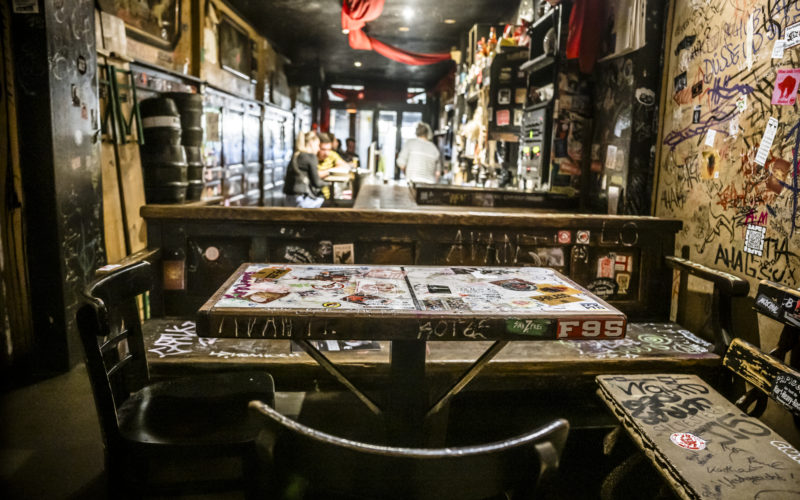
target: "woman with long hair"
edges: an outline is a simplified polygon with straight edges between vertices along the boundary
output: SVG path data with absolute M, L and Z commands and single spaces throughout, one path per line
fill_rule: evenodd
M 320 141 L 316 132 L 311 131 L 300 135 L 297 140 L 295 152 L 290 163 L 287 168 L 284 187 L 285 200 L 283 205 L 288 206 L 306 208 L 319 208 L 325 200 L 321 195 L 322 187 L 326 185 L 320 178 L 318 171 L 318 162 L 317 157 Z

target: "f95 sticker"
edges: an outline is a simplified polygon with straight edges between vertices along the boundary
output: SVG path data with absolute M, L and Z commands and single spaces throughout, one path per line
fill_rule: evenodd
M 570 320 L 559 320 L 558 324 L 557 335 L 557 339 L 606 339 L 623 338 L 625 330 L 625 319 L 609 319 L 585 320 L 580 319 Z

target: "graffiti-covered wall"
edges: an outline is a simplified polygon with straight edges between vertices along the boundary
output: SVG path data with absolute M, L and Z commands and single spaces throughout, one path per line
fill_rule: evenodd
M 796 288 L 800 279 L 800 228 L 797 167 L 800 142 L 800 110 L 795 100 L 800 80 L 800 46 L 788 47 L 792 43 L 800 43 L 800 36 L 782 46 L 777 40 L 792 40 L 792 25 L 800 22 L 800 3 L 790 0 L 676 0 L 670 40 L 666 48 L 665 101 L 660 149 L 655 211 L 658 216 L 682 218 L 685 227 L 676 240 L 678 246 L 689 245 L 692 259 L 748 279 L 753 296 L 759 280 L 770 279 Z

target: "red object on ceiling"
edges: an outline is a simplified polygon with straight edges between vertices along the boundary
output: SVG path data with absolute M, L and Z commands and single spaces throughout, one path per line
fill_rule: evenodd
M 390 59 L 409 65 L 426 65 L 451 59 L 450 53 L 444 53 L 428 54 L 411 52 L 388 45 L 367 35 L 363 30 L 367 22 L 377 19 L 382 12 L 385 0 L 342 0 L 342 30 L 348 30 L 348 38 L 351 48 L 358 50 L 373 50 Z
M 602 23 L 597 22 L 598 19 L 605 19 L 605 10 L 606 2 L 595 0 L 576 0 L 571 11 L 569 22 L 569 27 L 566 50 L 566 55 L 568 59 L 578 58 L 581 72 L 586 73 L 591 73 L 599 53 L 603 34 Z

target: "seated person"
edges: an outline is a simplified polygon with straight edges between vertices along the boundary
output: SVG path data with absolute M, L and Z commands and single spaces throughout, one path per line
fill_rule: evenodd
M 317 158 L 319 163 L 318 168 L 321 177 L 325 177 L 329 174 L 329 170 L 335 167 L 346 168 L 350 167 L 337 152 L 333 150 L 333 145 L 331 137 L 324 132 L 319 135 L 319 149 L 317 153 Z M 323 195 L 326 199 L 331 199 L 332 195 L 331 191 L 328 186 L 324 186 L 322 191 Z
M 346 148 L 345 152 L 341 155 L 344 161 L 351 163 L 355 167 L 359 167 L 359 160 L 358 156 L 356 152 L 355 144 L 355 140 L 352 138 L 346 138 Z
M 318 135 L 312 131 L 299 136 L 297 147 L 291 161 L 287 167 L 284 186 L 285 201 L 283 205 L 288 206 L 306 208 L 319 208 L 323 203 L 325 199 L 321 196 L 322 190 L 326 185 L 322 180 L 318 168 L 317 154 L 319 150 L 320 140 Z

